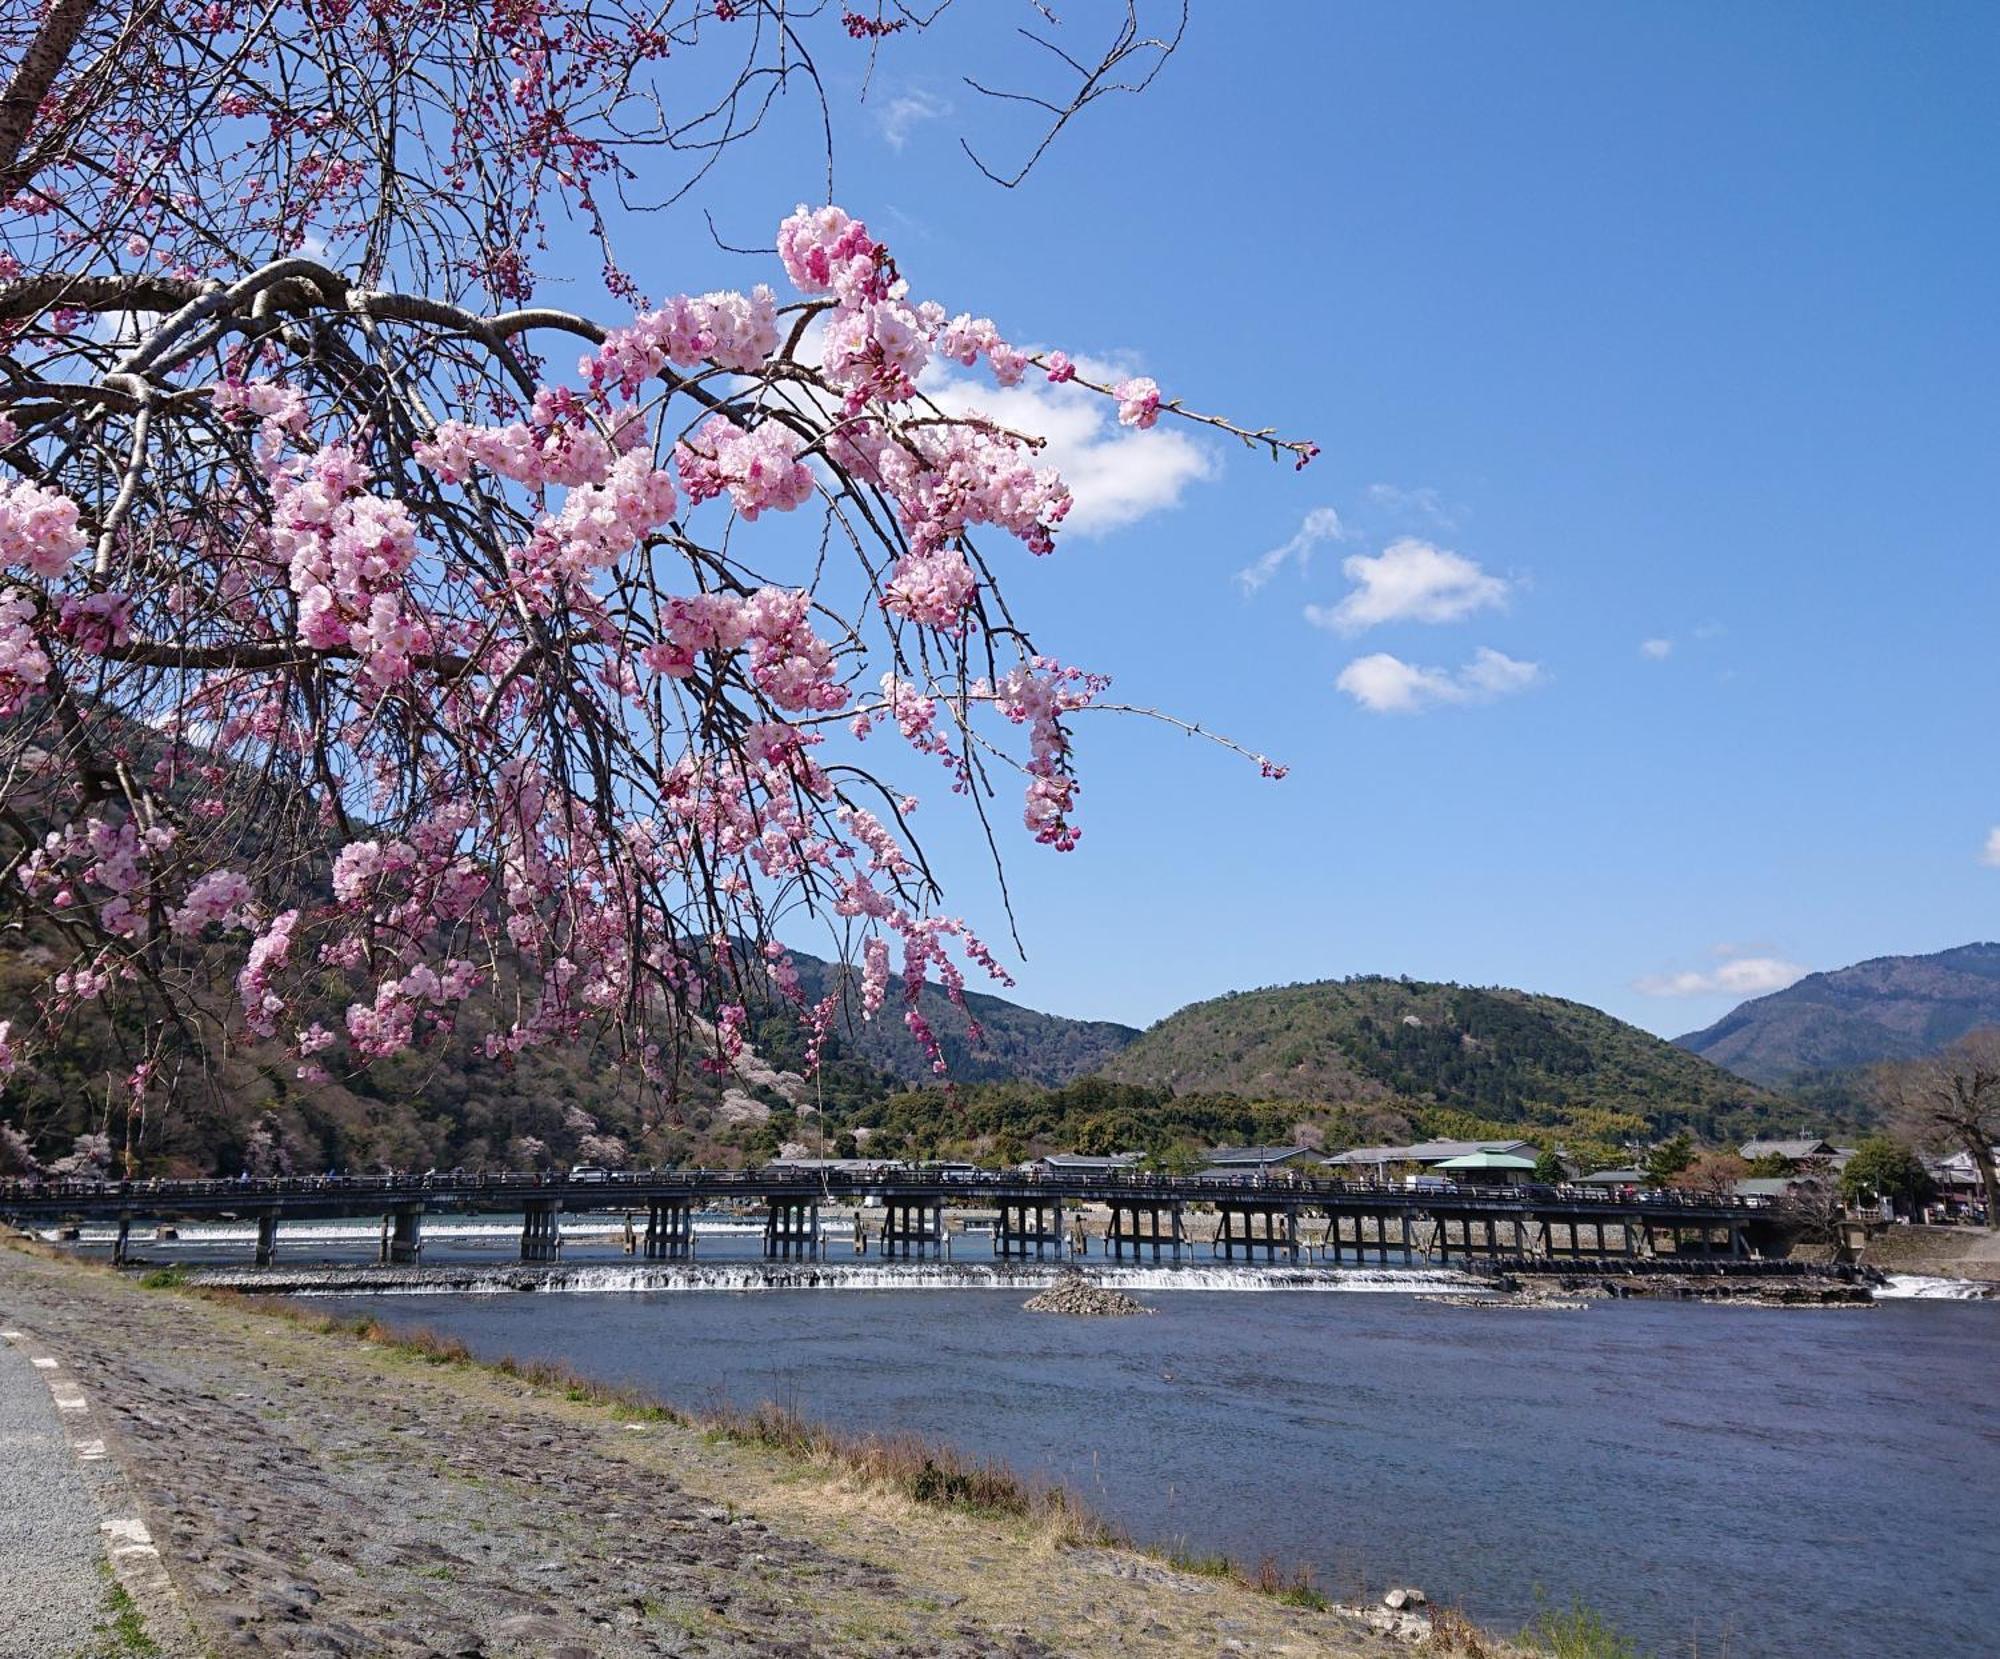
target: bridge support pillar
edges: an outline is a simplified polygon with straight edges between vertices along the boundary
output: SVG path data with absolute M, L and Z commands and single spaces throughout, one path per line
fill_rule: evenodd
M 943 1209 L 942 1200 L 885 1198 L 881 1251 L 883 1259 L 941 1259 L 943 1252 Z
M 764 1240 L 764 1255 L 766 1259 L 797 1261 L 816 1259 L 820 1250 L 819 1207 L 816 1198 L 773 1198 L 768 1201 Z
M 1296 1207 L 1229 1202 L 1217 1203 L 1218 1224 L 1211 1255 L 1228 1263 L 1237 1260 L 1239 1251 L 1244 1262 L 1254 1262 L 1260 1249 L 1267 1264 L 1277 1262 L 1281 1251 L 1294 1266 L 1299 1260 Z
M 681 1261 L 693 1259 L 692 1206 L 684 1201 L 649 1202 L 643 1248 L 645 1259 Z
M 399 1205 L 384 1218 L 379 1260 L 381 1264 L 411 1266 L 419 1264 L 422 1251 L 422 1203 Z
M 529 1199 L 525 1205 L 524 1223 L 521 1245 L 521 1261 L 526 1262 L 553 1262 L 560 1259 L 560 1221 L 561 1199 Z
M 254 1260 L 257 1267 L 270 1267 L 275 1261 L 278 1214 L 277 1210 L 267 1210 L 259 1213 L 257 1219 L 257 1235 Z
M 1058 1260 L 1062 1259 L 1064 1242 L 1062 1205 L 1060 1199 L 1000 1200 L 994 1236 L 995 1259 L 1046 1259 L 1051 1253 Z M 1113 1228 L 1117 1226 L 1117 1210 L 1113 1209 Z
M 1160 1263 L 1165 1251 L 1176 1266 L 1182 1261 L 1182 1216 L 1180 1203 L 1165 1204 L 1159 1201 L 1113 1200 L 1110 1206 L 1110 1225 L 1106 1235 L 1107 1253 L 1115 1260 L 1123 1262 L 1128 1245 L 1135 1263 L 1144 1260 L 1149 1249 L 1153 1263 Z

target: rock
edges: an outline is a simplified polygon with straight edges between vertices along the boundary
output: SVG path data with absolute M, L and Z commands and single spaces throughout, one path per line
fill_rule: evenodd
M 1119 1316 L 1151 1313 L 1155 1311 L 1118 1291 L 1091 1283 L 1080 1274 L 1069 1271 L 1048 1289 L 1025 1303 L 1026 1311 L 1057 1313 L 1078 1316 Z
M 1400 1612 L 1408 1608 L 1420 1607 L 1427 1604 L 1427 1597 L 1422 1590 L 1412 1587 L 1400 1587 L 1392 1587 L 1383 1597 L 1383 1605 L 1391 1610 Z

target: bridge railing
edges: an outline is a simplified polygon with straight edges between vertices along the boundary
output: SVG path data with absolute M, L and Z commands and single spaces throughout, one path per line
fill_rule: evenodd
M 1774 1199 L 1672 1189 L 1616 1191 L 1570 1185 L 1463 1183 L 1414 1187 L 1378 1179 L 1324 1176 L 1292 1170 L 1193 1175 L 1127 1171 L 1075 1174 L 1033 1171 L 939 1170 L 919 1165 L 886 1165 L 874 1170 L 668 1168 L 595 1172 L 584 1177 L 553 1172 L 427 1172 L 416 1174 L 286 1176 L 262 1179 L 154 1180 L 124 1181 L 32 1178 L 0 1180 L 0 1208 L 74 1203 L 136 1207 L 197 1203 L 209 1209 L 299 1199 L 399 1202 L 562 1199 L 595 1207 L 623 1192 L 636 1203 L 663 1190 L 693 1199 L 727 1202 L 788 1194 L 857 1197 L 914 1190 L 967 1197 L 1028 1191 L 1083 1200 L 1125 1198 L 1191 1202 L 1254 1198 L 1311 1203 L 1315 1198 L 1394 1201 L 1398 1207 L 1477 1204 L 1661 1212 L 1722 1210 L 1752 1212 L 1779 1205 Z

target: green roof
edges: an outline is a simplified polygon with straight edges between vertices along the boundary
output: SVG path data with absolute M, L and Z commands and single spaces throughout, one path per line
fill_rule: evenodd
M 1535 1160 L 1513 1154 L 1480 1150 L 1442 1161 L 1434 1167 L 1440 1170 L 1471 1170 L 1482 1169 L 1531 1171 L 1535 1166 Z

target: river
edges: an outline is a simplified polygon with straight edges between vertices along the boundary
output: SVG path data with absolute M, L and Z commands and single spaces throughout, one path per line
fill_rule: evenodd
M 871 1274 L 844 1274 L 846 1293 L 391 1296 L 334 1303 L 457 1336 L 483 1357 L 551 1358 L 687 1405 L 775 1400 L 849 1429 L 917 1431 L 1071 1486 L 1139 1538 L 1312 1566 L 1323 1589 L 1342 1596 L 1409 1581 L 1501 1630 L 1579 1598 L 1656 1654 L 1855 1658 L 1985 1655 L 2000 1649 L 2000 1559 L 1992 1510 L 2000 1489 L 2000 1302 L 1896 1299 L 1871 1309 L 1807 1311 L 1608 1301 L 1577 1311 L 1450 1307 L 1412 1295 L 1151 1290 L 1152 1317 L 1078 1321 L 1022 1312 L 1019 1290 L 874 1290 Z

